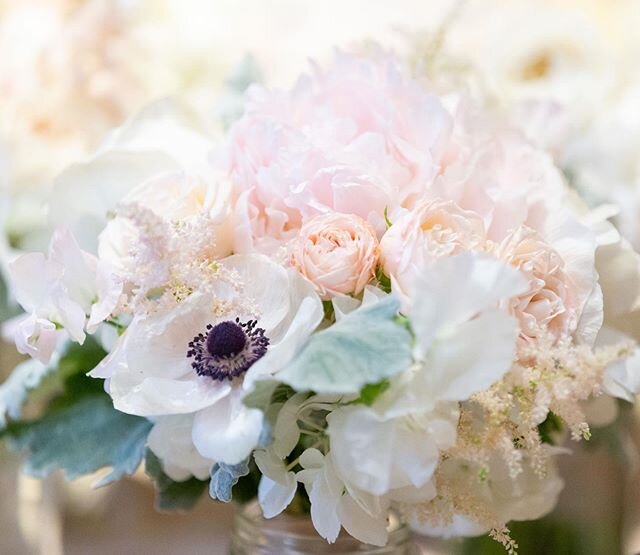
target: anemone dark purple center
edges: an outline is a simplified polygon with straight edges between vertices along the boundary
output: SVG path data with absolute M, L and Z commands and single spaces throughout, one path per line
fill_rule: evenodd
M 242 327 L 237 323 L 230 321 L 224 321 L 214 326 L 208 333 L 206 341 L 206 348 L 209 354 L 214 357 L 230 357 L 238 354 L 245 348 L 247 341 L 247 337 Z
M 195 336 L 188 346 L 187 357 L 192 359 L 191 364 L 196 373 L 201 376 L 206 376 L 218 381 L 231 380 L 242 375 L 259 359 L 266 354 L 269 344 L 269 338 L 264 334 L 265 330 L 257 326 L 257 320 L 242 322 L 237 317 L 234 321 L 224 321 L 214 325 L 208 324 L 204 332 Z

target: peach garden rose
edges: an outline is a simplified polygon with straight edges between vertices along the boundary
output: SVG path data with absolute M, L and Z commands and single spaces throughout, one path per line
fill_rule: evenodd
M 291 264 L 305 277 L 314 284 L 321 298 L 326 299 L 338 294 L 359 294 L 374 276 L 379 256 L 379 244 L 372 226 L 359 217 L 351 214 L 329 213 L 315 217 L 303 226 L 291 249 Z

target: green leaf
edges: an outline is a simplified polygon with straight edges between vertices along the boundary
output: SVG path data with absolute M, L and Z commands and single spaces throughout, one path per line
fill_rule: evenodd
M 55 364 L 45 365 L 38 361 L 33 359 L 29 359 L 19 364 L 0 387 L 0 431 L 6 427 L 8 419 L 15 420 L 21 419 L 22 408 L 27 399 L 28 392 L 37 388 L 47 375 L 56 369 Z
M 394 322 L 399 308 L 399 302 L 394 296 L 389 296 L 373 305 L 351 312 L 335 324 L 311 336 L 309 340 L 297 358 L 279 374 L 277 378 L 299 391 L 312 391 L 322 394 L 357 394 L 366 384 L 373 384 L 390 377 L 406 369 L 411 362 L 410 334 L 405 329 Z
M 329 300 L 322 301 L 324 315 L 324 319 L 325 319 L 331 322 L 335 320 L 335 310 L 333 304 L 333 302 Z
M 549 412 L 546 418 L 538 427 L 540 438 L 543 443 L 554 444 L 554 438 L 562 429 L 562 419 L 552 412 Z
M 207 486 L 207 482 L 199 480 L 195 477 L 181 482 L 176 482 L 170 479 L 164 472 L 159 458 L 148 448 L 145 455 L 145 473 L 153 480 L 156 491 L 156 509 L 163 511 L 184 511 L 192 509 L 196 504 L 204 492 Z
M 377 283 L 380 289 L 387 293 L 391 293 L 391 283 L 390 279 L 384 272 L 381 267 L 377 267 L 375 274 Z
M 376 399 L 390 387 L 390 382 L 386 379 L 377 383 L 364 386 L 362 390 L 358 399 L 354 401 L 354 404 L 363 404 L 370 406 L 374 403 Z
M 35 421 L 21 423 L 11 430 L 11 444 L 28 452 L 24 471 L 37 477 L 44 477 L 54 470 L 62 469 L 68 479 L 91 473 L 105 467 L 112 467 L 111 472 L 101 479 L 96 486 L 102 486 L 119 479 L 126 474 L 133 474 L 141 462 L 147 437 L 152 425 L 148 420 L 122 413 L 114 409 L 108 396 L 103 393 L 99 395 L 80 395 L 74 403 L 64 404 Z
M 71 343 L 67 343 L 61 350 L 60 354 L 54 356 L 49 364 L 45 365 L 34 359 L 30 359 L 18 365 L 4 383 L 0 387 L 0 431 L 4 429 L 7 424 L 7 419 L 14 420 L 20 420 L 23 406 L 31 397 L 47 401 L 54 394 L 69 388 L 69 384 L 74 384 L 76 388 L 65 395 L 73 400 L 80 394 L 77 386 L 79 378 L 83 385 L 93 393 L 102 391 L 101 381 L 84 378 L 84 373 L 94 368 L 106 354 L 93 338 L 88 337 L 83 346 Z M 59 400 L 53 402 L 59 405 Z

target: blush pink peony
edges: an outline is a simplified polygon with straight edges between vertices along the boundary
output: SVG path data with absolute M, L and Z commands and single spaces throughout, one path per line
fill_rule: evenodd
M 359 294 L 374 277 L 379 255 L 379 245 L 373 228 L 358 216 L 335 213 L 316 216 L 303 226 L 298 237 L 293 244 L 291 254 L 291 264 L 305 277 L 314 284 L 320 297 L 326 300 L 338 294 Z
M 294 237 L 305 222 L 316 215 L 332 211 L 356 215 L 369 222 L 380 236 L 385 231 L 384 212 L 386 208 L 391 215 L 399 206 L 408 206 L 421 195 L 437 173 L 451 127 L 451 118 L 439 98 L 429 93 L 417 82 L 406 77 L 394 59 L 381 54 L 378 60 L 361 59 L 338 53 L 332 66 L 326 72 L 314 67 L 311 75 L 301 77 L 289 92 L 272 91 L 259 87 L 251 87 L 245 114 L 231 129 L 228 143 L 218 159 L 238 190 L 236 252 L 252 250 L 270 251 Z
M 603 311 L 597 306 L 601 295 L 594 263 L 596 243 L 590 230 L 580 223 L 571 206 L 566 185 L 550 156 L 531 145 L 522 135 L 506 127 L 494 114 L 479 113 L 460 95 L 434 95 L 427 84 L 408 77 L 394 59 L 380 54 L 375 60 L 338 54 L 327 71 L 314 67 L 311 75 L 303 76 L 290 91 L 271 91 L 258 87 L 251 88 L 245 115 L 232 126 L 227 144 L 215 159 L 233 186 L 234 252 L 262 251 L 284 260 L 291 254 L 294 265 L 316 285 L 326 299 L 333 294 L 358 292 L 362 279 L 360 251 L 333 250 L 333 240 L 318 235 L 311 241 L 306 225 L 323 215 L 341 214 L 367 221 L 380 241 L 380 262 L 395 291 L 404 297 L 421 268 L 439 258 L 467 251 L 497 252 L 528 275 L 532 288 L 512 309 L 519 315 L 523 337 L 533 338 L 545 327 L 557 336 L 567 334 L 592 342 Z M 341 269 L 348 256 L 358 261 L 353 273 Z M 385 212 L 392 224 L 388 230 Z M 334 244 L 346 244 L 343 237 Z

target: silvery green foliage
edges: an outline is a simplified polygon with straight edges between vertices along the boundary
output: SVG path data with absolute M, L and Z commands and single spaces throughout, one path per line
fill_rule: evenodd
M 109 467 L 113 469 L 97 483 L 97 487 L 103 486 L 135 472 L 143 458 L 146 441 L 152 425 L 148 420 L 119 412 L 113 408 L 111 400 L 105 395 L 88 395 L 75 402 L 53 411 L 37 421 L 20 425 L 11 434 L 12 444 L 28 452 L 24 468 L 26 472 L 37 477 L 43 477 L 58 469 L 63 470 L 68 480 Z
M 278 379 L 299 391 L 312 391 L 322 394 L 358 394 L 363 386 L 381 381 L 406 369 L 411 364 L 411 337 L 407 329 L 394 321 L 398 313 L 400 303 L 396 297 L 388 296 L 376 304 L 359 309 L 345 316 L 332 326 L 313 335 L 296 359 L 278 375 Z
M 65 389 L 64 381 L 75 374 L 83 374 L 98 364 L 105 354 L 104 350 L 92 339 L 88 338 L 83 346 L 76 345 L 68 341 L 59 347 L 57 352 L 53 354 L 51 361 L 46 365 L 34 359 L 30 359 L 18 365 L 0 387 L 0 432 L 8 426 L 8 420 L 18 421 L 22 415 L 22 407 L 27 400 L 29 393 L 46 385 Z
M 4 430 L 7 424 L 7 419 L 17 420 L 21 417 L 22 407 L 26 400 L 28 392 L 37 387 L 46 376 L 56 369 L 57 363 L 57 357 L 50 364 L 45 365 L 33 358 L 18 364 L 6 381 L 0 385 L 0 430 Z
M 217 463 L 212 467 L 209 491 L 212 498 L 225 502 L 230 502 L 232 499 L 232 490 L 234 485 L 237 484 L 240 478 L 249 474 L 249 459 L 234 465 L 229 465 L 222 463 Z
M 160 460 L 156 456 L 150 449 L 147 449 L 145 456 L 145 470 L 147 475 L 153 480 L 156 491 L 156 509 L 164 511 L 168 511 L 172 510 L 185 511 L 193 508 L 200 498 L 206 487 L 207 482 L 193 478 L 180 482 L 175 482 L 164 473 Z

